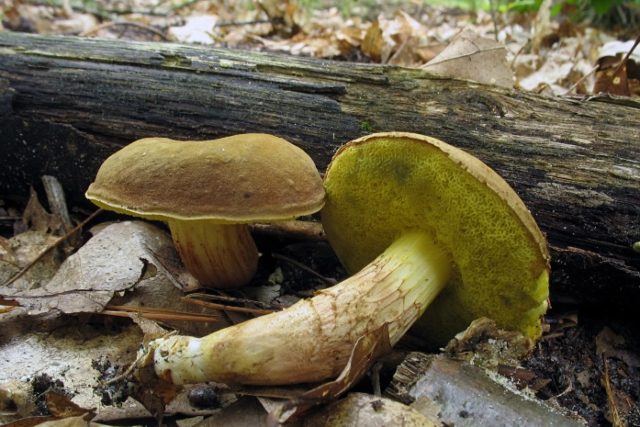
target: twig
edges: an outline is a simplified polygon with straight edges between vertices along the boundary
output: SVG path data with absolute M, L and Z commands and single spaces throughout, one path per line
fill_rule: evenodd
M 266 310 L 274 311 L 280 307 L 275 309 L 268 304 L 264 303 L 260 301 L 247 299 L 243 298 L 238 298 L 226 295 L 220 295 L 201 293 L 193 293 L 189 295 L 189 298 L 195 299 L 206 300 L 214 300 L 234 303 L 237 304 L 244 304 L 249 303 L 265 309 Z
M 97 215 L 103 211 L 103 209 L 98 209 L 95 211 L 84 220 L 64 235 L 58 239 L 37 256 L 35 259 L 28 264 L 21 270 L 13 276 L 7 281 L 2 284 L 3 287 L 7 286 L 11 284 L 24 275 L 24 274 L 47 254 L 52 250 L 58 246 L 72 236 L 89 222 L 94 219 Z
M 617 427 L 622 427 L 626 425 L 622 419 L 619 412 L 616 402 L 615 396 L 610 381 L 607 358 L 603 354 L 602 358 L 604 367 L 603 380 L 606 393 L 608 406 L 611 413 L 612 422 L 612 426 Z
M 330 285 L 334 285 L 337 284 L 337 280 L 333 278 L 326 277 L 317 272 L 309 267 L 296 260 L 281 254 L 276 253 L 272 253 L 273 258 L 279 259 L 286 262 L 291 264 L 309 273 Z
M 583 76 L 566 91 L 561 95 L 566 96 L 568 95 L 590 76 L 597 70 L 599 66 L 595 65 L 589 72 Z
M 494 29 L 494 35 L 495 41 L 498 41 L 498 29 L 496 11 L 496 1 L 494 0 L 490 0 L 490 11 Z
M 270 23 L 271 21 L 267 19 L 257 19 L 259 20 L 241 21 L 235 21 L 216 23 L 213 28 L 218 27 L 237 26 L 254 25 L 259 24 Z
M 611 76 L 611 80 L 613 81 L 613 79 L 627 62 L 630 56 L 634 51 L 640 42 L 640 35 L 639 35 L 636 40 L 634 44 L 622 60 L 618 65 L 615 70 Z
M 266 224 L 252 224 L 250 225 L 252 232 L 253 232 L 281 237 L 315 240 L 326 240 L 326 235 L 321 223 L 314 221 L 293 220 Z
M 188 297 L 182 297 L 181 300 L 186 303 L 218 310 L 238 312 L 245 313 L 256 314 L 260 315 L 269 314 L 275 311 L 275 310 L 244 307 L 231 306 L 210 302 L 204 301 L 187 296 Z
M 119 306 L 106 306 L 105 309 L 97 314 L 102 314 L 120 317 L 130 317 L 129 314 L 134 313 L 148 319 L 155 320 L 192 321 L 209 322 L 219 320 L 219 316 L 215 315 L 194 313 L 161 309 L 141 307 Z
M 125 21 L 115 21 L 113 22 L 109 22 L 98 25 L 91 29 L 87 31 L 80 33 L 79 36 L 86 37 L 94 34 L 101 30 L 111 28 L 117 26 L 129 26 L 151 32 L 156 35 L 162 38 L 163 40 L 168 41 L 168 37 L 160 31 L 152 27 L 138 23 Z

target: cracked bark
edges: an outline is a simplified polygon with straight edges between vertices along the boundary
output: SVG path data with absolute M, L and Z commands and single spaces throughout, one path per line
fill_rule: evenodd
M 631 308 L 640 297 L 640 255 L 631 248 L 640 238 L 640 102 L 604 99 L 589 102 L 548 97 L 427 75 L 420 70 L 362 64 L 354 64 L 172 44 L 117 42 L 104 40 L 38 36 L 5 32 L 0 33 L 0 135 L 0 195 L 27 195 L 28 184 L 37 184 L 42 174 L 54 175 L 61 181 L 72 203 L 82 203 L 82 195 L 104 157 L 138 137 L 157 135 L 179 138 L 213 138 L 241 132 L 268 132 L 284 137 L 305 149 L 323 171 L 336 148 L 344 142 L 367 133 L 393 130 L 410 131 L 434 136 L 474 154 L 499 172 L 523 198 L 549 239 L 553 257 L 552 290 L 554 298 Z

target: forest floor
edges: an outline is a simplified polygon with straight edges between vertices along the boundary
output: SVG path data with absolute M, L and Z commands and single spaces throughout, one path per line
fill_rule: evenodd
M 638 28 L 637 15 L 629 14 L 627 24 L 607 30 L 597 26 L 577 23 L 562 15 L 553 17 L 545 10 L 538 13 L 496 13 L 427 6 L 418 2 L 382 6 L 353 4 L 349 9 L 302 7 L 291 2 L 262 1 L 258 2 L 188 1 L 115 0 L 77 1 L 1 0 L 1 29 L 49 34 L 65 34 L 126 40 L 195 43 L 242 49 L 265 50 L 312 57 L 426 68 L 464 29 L 472 31 L 478 39 L 488 39 L 504 48 L 503 68 L 517 89 L 557 96 L 588 96 L 600 91 L 626 96 L 640 96 L 639 52 L 632 52 Z M 640 330 L 627 317 L 589 307 L 580 307 L 568 301 L 554 301 L 552 290 L 552 309 L 545 318 L 545 334 L 533 353 L 517 367 L 503 367 L 501 373 L 547 402 L 572 411 L 583 417 L 589 425 L 640 425 Z M 257 240 L 263 254 L 255 285 L 278 285 L 277 300 L 286 305 L 327 285 L 314 274 L 340 280 L 346 275 L 326 242 L 322 239 L 306 241 L 288 237 L 266 238 Z M 5 261 L 21 249 L 15 238 L 33 230 L 32 213 L 23 212 L 24 206 L 14 206 L 0 196 L 0 261 Z M 37 239 L 39 245 L 49 244 L 56 239 L 48 225 L 22 242 L 25 248 Z M 479 65 L 487 65 L 487 79 L 496 78 L 487 58 L 481 55 L 485 49 L 478 48 Z M 622 58 L 631 51 L 626 67 L 618 67 Z M 614 77 L 624 76 L 624 84 L 614 84 Z M 21 256 L 27 259 L 32 253 L 25 249 Z

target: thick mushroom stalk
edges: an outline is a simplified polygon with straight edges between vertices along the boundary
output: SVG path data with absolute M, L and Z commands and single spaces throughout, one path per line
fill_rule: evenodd
M 256 272 L 259 254 L 248 226 L 244 224 L 219 224 L 208 220 L 192 221 L 173 221 L 167 221 L 176 247 L 185 266 L 200 283 L 209 284 L 213 283 L 219 288 L 232 288 L 241 286 L 249 282 Z
M 410 232 L 399 238 L 372 262 L 355 275 L 307 300 L 303 300 L 285 310 L 257 318 L 213 333 L 202 338 L 179 336 L 158 339 L 150 343 L 155 370 L 158 376 L 177 384 L 215 381 L 231 384 L 279 385 L 319 381 L 334 377 L 344 368 L 354 344 L 358 338 L 387 324 L 390 343 L 395 344 L 419 317 L 447 283 L 451 270 L 450 261 L 426 233 Z

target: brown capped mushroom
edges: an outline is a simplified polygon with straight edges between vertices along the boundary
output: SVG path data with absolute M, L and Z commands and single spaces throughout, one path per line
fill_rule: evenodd
M 85 196 L 98 206 L 121 213 L 167 222 L 180 255 L 188 270 L 205 286 L 220 288 L 236 287 L 247 283 L 255 273 L 258 257 L 257 250 L 246 223 L 283 221 L 318 211 L 324 205 L 324 192 L 320 176 L 312 160 L 304 151 L 281 138 L 265 134 L 242 134 L 214 140 L 200 141 L 178 141 L 166 138 L 144 138 L 129 144 L 105 160 Z

